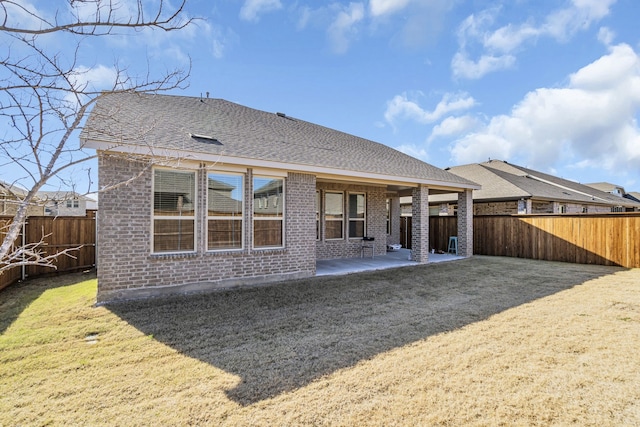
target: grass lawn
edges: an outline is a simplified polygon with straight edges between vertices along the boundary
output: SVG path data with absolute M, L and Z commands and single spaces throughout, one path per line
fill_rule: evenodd
M 492 257 L 476 257 L 466 260 L 335 277 L 320 277 L 267 287 L 95 307 L 96 279 L 88 275 L 72 275 L 31 281 L 0 291 L 0 426 L 27 425 L 411 425 L 583 425 L 606 426 L 640 425 L 640 270 Z

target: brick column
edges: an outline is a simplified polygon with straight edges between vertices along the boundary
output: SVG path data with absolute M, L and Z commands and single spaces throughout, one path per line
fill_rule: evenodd
M 463 192 L 458 194 L 458 243 L 458 254 L 467 257 L 473 256 L 473 207 L 472 190 L 466 190 Z
M 428 187 L 424 186 L 420 186 L 413 189 L 412 208 L 412 260 L 421 263 L 427 263 L 429 251 L 429 216 Z

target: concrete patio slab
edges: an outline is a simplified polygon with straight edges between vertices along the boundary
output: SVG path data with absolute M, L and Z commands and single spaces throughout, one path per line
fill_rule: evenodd
M 400 249 L 400 250 L 386 253 L 385 255 L 373 257 L 320 260 L 316 261 L 316 276 L 340 275 L 368 271 L 415 265 L 420 265 L 410 259 L 410 255 L 411 251 L 407 249 Z M 443 262 L 464 259 L 464 257 L 451 254 L 440 254 L 434 253 L 429 255 L 429 263 Z

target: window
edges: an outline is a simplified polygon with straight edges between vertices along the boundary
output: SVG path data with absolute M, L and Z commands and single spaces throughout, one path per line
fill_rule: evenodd
M 154 194 L 153 223 L 153 252 L 157 253 L 170 252 L 189 252 L 195 250 L 195 172 L 189 172 L 159 169 L 155 169 L 154 174 L 153 190 Z
M 79 203 L 78 199 L 74 199 L 72 200 L 67 200 L 66 203 L 66 207 L 69 208 L 77 208 L 79 207 Z
M 283 247 L 284 237 L 284 178 L 253 177 L 253 208 L 254 248 L 262 248 Z
M 349 238 L 361 238 L 365 236 L 366 224 L 366 199 L 365 194 L 349 194 Z
M 331 192 L 325 192 L 325 230 L 324 232 L 326 240 L 343 239 L 344 219 L 344 210 L 343 193 Z
M 231 250 L 243 248 L 243 200 L 244 196 L 243 175 L 216 173 L 209 173 L 207 182 L 207 250 Z

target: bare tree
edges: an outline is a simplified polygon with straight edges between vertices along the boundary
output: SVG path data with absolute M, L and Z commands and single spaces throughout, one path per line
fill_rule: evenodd
M 77 137 L 93 104 L 101 93 L 122 91 L 155 92 L 185 87 L 190 68 L 179 68 L 165 71 L 155 75 L 148 66 L 143 77 L 135 76 L 117 62 L 112 69 L 112 81 L 108 88 L 96 88 L 91 82 L 91 68 L 79 64 L 90 46 L 89 42 L 96 37 L 118 37 L 129 33 L 154 30 L 164 32 L 182 29 L 193 23 L 193 19 L 187 17 L 184 9 L 187 0 L 178 0 L 178 6 L 172 6 L 168 0 L 145 2 L 141 0 L 66 0 L 51 14 L 40 12 L 23 0 L 0 0 L 0 67 L 0 121 L 0 170 L 11 164 L 18 165 L 23 172 L 21 177 L 12 177 L 10 184 L 20 183 L 26 190 L 10 192 L 17 201 L 17 207 L 11 223 L 0 230 L 3 237 L 0 249 L 0 275 L 8 269 L 21 265 L 42 265 L 54 267 L 53 260 L 61 254 L 47 254 L 38 247 L 44 242 L 23 246 L 16 242 L 27 216 L 27 209 L 35 201 L 38 191 L 54 178 L 96 156 L 80 149 Z M 153 4 L 153 10 L 148 10 L 149 4 Z M 59 46 L 64 43 L 64 52 Z

